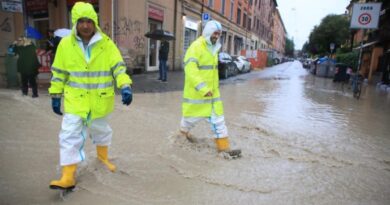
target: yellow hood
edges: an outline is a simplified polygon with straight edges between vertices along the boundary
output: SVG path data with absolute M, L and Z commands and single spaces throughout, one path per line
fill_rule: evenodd
M 79 18 L 87 18 L 93 20 L 94 23 L 97 30 L 100 31 L 102 31 L 101 30 L 98 25 L 98 17 L 93 7 L 90 3 L 81 2 L 77 2 L 73 7 L 71 12 L 72 16 L 72 21 L 73 25 L 76 25 Z

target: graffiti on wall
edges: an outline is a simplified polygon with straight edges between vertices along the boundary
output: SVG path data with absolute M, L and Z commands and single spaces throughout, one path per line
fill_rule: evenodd
M 109 36 L 111 36 L 111 32 L 110 23 L 106 22 L 107 23 L 103 23 L 103 26 L 101 28 L 104 33 Z
M 12 31 L 10 21 L 9 23 L 9 18 L 7 17 L 5 18 L 0 20 L 0 30 L 4 32 L 10 32 Z
M 13 13 L 9 12 L 2 12 L 0 9 L 0 37 L 1 35 L 0 42 L 0 56 L 4 56 L 6 55 L 8 46 L 16 39 L 14 39 L 15 33 L 14 20 Z M 4 66 L 0 65 L 0 74 L 3 67 Z M 1 82 L 1 78 L 0 80 Z
M 118 22 L 114 22 L 114 27 L 115 40 L 123 55 L 124 60 L 125 60 L 129 67 L 139 67 L 144 64 L 146 39 L 145 39 L 144 35 L 141 30 L 143 23 L 137 20 L 134 20 L 129 17 L 120 17 Z M 108 35 L 112 34 L 111 33 L 111 26 L 109 22 L 103 24 L 102 30 Z
M 137 20 L 133 20 L 127 17 L 121 17 L 119 21 L 116 26 L 115 33 L 117 35 L 130 35 L 134 33 L 140 33 L 142 24 L 141 22 Z
M 114 27 L 115 36 L 117 37 L 118 43 L 124 45 L 124 47 L 126 47 L 138 50 L 143 50 L 145 47 L 145 38 L 141 32 L 141 30 L 142 22 L 141 22 L 137 20 L 132 20 L 131 18 L 125 17 L 121 17 Z
M 133 41 L 135 50 L 136 49 L 143 49 L 145 46 L 145 38 L 143 37 L 138 36 L 134 36 Z

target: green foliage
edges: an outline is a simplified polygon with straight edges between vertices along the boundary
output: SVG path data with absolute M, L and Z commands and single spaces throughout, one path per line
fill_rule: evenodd
M 336 54 L 341 54 L 350 52 L 351 49 L 349 47 L 345 46 L 343 47 L 341 47 L 337 49 Z
M 286 38 L 285 51 L 285 55 L 291 57 L 295 56 L 294 55 L 294 46 L 295 48 L 294 41 L 292 39 Z
M 273 59 L 269 58 L 267 58 L 267 65 L 265 66 L 269 67 L 274 65 L 274 63 Z
M 352 68 L 354 72 L 357 70 L 358 63 L 358 59 L 359 53 L 357 51 L 353 51 L 353 52 L 344 53 L 340 53 L 336 54 L 336 59 L 337 63 L 343 63 L 347 65 Z
M 304 48 L 308 52 L 312 54 L 316 54 L 325 55 L 330 53 L 330 43 L 334 43 L 336 49 L 346 42 L 349 37 L 349 21 L 346 16 L 342 15 L 329 15 L 323 18 L 319 26 L 315 26 L 309 36 L 309 40 L 308 44 Z

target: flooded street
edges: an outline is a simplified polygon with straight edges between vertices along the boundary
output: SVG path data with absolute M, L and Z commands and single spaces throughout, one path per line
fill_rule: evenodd
M 59 176 L 57 139 L 61 118 L 52 113 L 49 96 L 43 94 L 37 99 L 22 97 L 16 90 L 0 90 L 0 161 L 0 204 L 233 204 L 390 204 L 390 94 L 379 91 L 372 86 L 365 86 L 360 100 L 356 100 L 348 86 L 333 83 L 331 79 L 319 78 L 309 74 L 296 60 L 261 71 L 255 71 L 222 81 L 221 92 L 225 107 L 225 118 L 233 147 L 242 148 L 243 158 L 228 161 L 216 153 L 209 125 L 204 121 L 192 131 L 198 142 L 191 143 L 177 135 L 181 114 L 181 91 L 158 93 L 135 93 L 133 104 L 129 108 L 120 104 L 120 96 L 117 96 L 115 110 L 111 117 L 111 123 L 114 133 L 110 156 L 119 169 L 116 173 L 109 173 L 96 159 L 96 152 L 91 140 L 87 140 L 86 148 L 87 160 L 79 166 L 77 178 L 77 190 L 69 195 L 64 202 L 60 201 L 57 192 L 49 189 L 49 181 Z
M 259 154 L 256 158 L 266 158 L 259 161 L 255 164 L 262 164 L 260 170 L 265 173 L 265 178 L 271 182 L 263 186 L 274 187 L 279 190 L 271 193 L 284 193 L 277 201 L 282 197 L 297 204 L 387 204 L 390 200 L 388 196 L 390 187 L 389 168 L 390 163 L 389 159 L 390 131 L 388 124 L 390 118 L 389 95 L 375 90 L 371 87 L 366 87 L 361 100 L 354 99 L 346 84 L 343 90 L 340 84 L 334 84 L 330 79 L 318 78 L 308 74 L 296 62 L 277 66 L 272 69 L 257 74 L 257 79 L 248 83 L 252 89 L 247 94 L 252 96 L 256 105 L 241 114 L 242 121 L 250 128 L 246 134 L 252 142 L 247 145 L 254 155 Z M 264 181 L 260 177 L 257 181 Z M 261 149 L 256 149 L 253 144 Z

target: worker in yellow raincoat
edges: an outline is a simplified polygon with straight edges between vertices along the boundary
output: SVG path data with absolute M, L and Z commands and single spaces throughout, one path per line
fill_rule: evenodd
M 64 97 L 64 107 L 65 111 L 59 136 L 60 152 L 60 164 L 62 167 L 62 177 L 58 180 L 51 181 L 50 188 L 55 189 L 71 189 L 75 187 L 75 173 L 77 169 L 77 164 L 85 159 L 84 146 L 87 135 L 87 128 L 91 138 L 96 146 L 97 154 L 97 158 L 111 171 L 115 172 L 116 166 L 108 160 L 108 147 L 111 143 L 112 131 L 107 121 L 108 115 L 113 111 L 115 94 L 114 89 L 115 81 L 118 88 L 121 88 L 122 101 L 124 105 L 129 105 L 132 100 L 131 79 L 126 73 L 126 66 L 118 49 L 112 40 L 102 32 L 98 25 L 98 17 L 92 5 L 88 3 L 81 2 L 77 2 L 71 10 L 73 27 L 71 34 L 63 38 L 58 46 L 55 59 L 52 66 L 52 77 L 49 92 L 52 98 L 52 107 L 54 112 L 59 115 L 62 115 L 61 108 L 61 98 Z
M 212 19 L 211 21 L 207 22 L 201 36 L 191 44 L 187 51 L 184 59 L 185 71 L 185 79 L 182 106 L 182 115 L 180 132 L 191 141 L 190 131 L 199 120 L 207 119 L 211 124 L 215 139 L 217 151 L 227 153 L 231 156 L 238 156 L 241 154 L 241 150 L 231 150 L 228 138 L 228 132 L 224 119 L 223 104 L 221 100 L 219 89 L 218 60 L 218 52 L 222 46 L 219 41 L 222 31 L 222 27 L 220 23 Z

